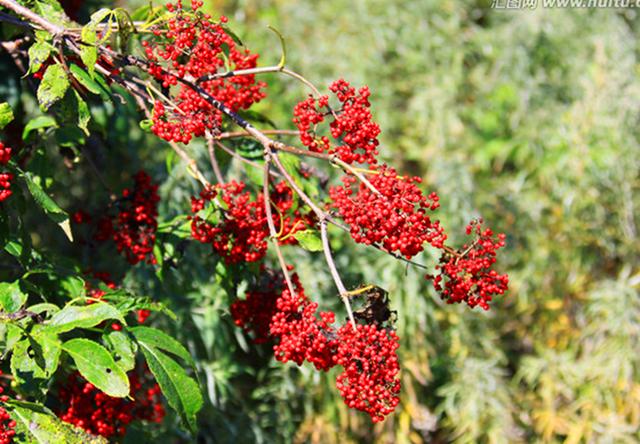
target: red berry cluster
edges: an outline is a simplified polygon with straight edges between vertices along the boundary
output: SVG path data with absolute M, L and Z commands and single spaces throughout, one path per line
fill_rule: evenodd
M 295 294 L 292 294 L 286 286 L 282 291 L 280 296 L 276 301 L 276 311 L 272 317 L 270 325 L 270 334 L 277 339 L 277 343 L 274 347 L 274 355 L 277 360 L 285 363 L 291 360 L 300 366 L 305 361 L 311 362 L 319 370 L 329 370 L 334 364 L 333 355 L 336 344 L 335 335 L 330 325 L 335 322 L 335 315 L 331 312 L 321 312 L 316 318 L 317 303 L 309 301 L 296 274 L 292 276 Z
M 264 202 L 260 194 L 256 200 L 251 200 L 251 194 L 245 190 L 245 183 L 233 181 L 211 188 L 205 189 L 200 194 L 200 199 L 192 198 L 192 236 L 198 241 L 212 245 L 214 251 L 221 256 L 230 264 L 242 262 L 256 262 L 266 255 L 268 231 L 264 209 Z M 216 207 L 212 213 L 220 219 L 217 223 L 213 224 L 197 214 L 204 209 L 207 203 L 222 205 L 225 210 L 221 213 Z
M 6 409 L 0 405 L 0 444 L 8 444 L 13 442 L 14 437 L 16 433 L 15 429 L 16 423 L 10 416 Z M 6 388 L 0 385 L 0 403 L 4 403 L 8 401 L 8 396 L 3 394 Z M 0 369 L 0 375 L 2 375 L 2 371 Z
M 292 276 L 295 294 L 291 294 L 281 274 L 269 273 L 273 281 L 257 290 L 249 291 L 245 299 L 236 301 L 230 309 L 235 323 L 246 331 L 254 331 L 254 342 L 265 342 L 269 339 L 275 340 L 274 351 L 275 358 L 282 362 L 292 361 L 299 365 L 306 361 L 311 363 L 319 370 L 326 371 L 339 364 L 345 370 L 337 378 L 337 385 L 348 406 L 368 413 L 374 422 L 383 420 L 385 415 L 391 413 L 399 401 L 400 382 L 398 378 L 399 368 L 396 352 L 399 339 L 393 331 L 373 325 L 357 325 L 355 331 L 351 323 L 337 329 L 331 325 L 335 323 L 335 314 L 331 312 L 322 312 L 315 316 L 319 305 L 308 300 L 296 274 Z
M 491 268 L 496 261 L 496 251 L 505 246 L 505 234 L 500 234 L 496 237 L 491 229 L 482 229 L 482 219 L 470 223 L 466 228 L 466 235 L 475 235 L 475 239 L 471 244 L 466 244 L 458 251 L 444 251 L 439 264 L 436 268 L 440 274 L 426 276 L 433 281 L 434 287 L 440 292 L 442 297 L 449 304 L 465 302 L 471 307 L 479 306 L 485 310 L 490 309 L 488 304 L 492 299 L 494 295 L 502 295 L 508 289 L 508 275 L 498 273 Z
M 253 333 L 253 339 L 254 343 L 259 344 L 267 342 L 270 338 L 270 328 L 271 318 L 275 312 L 277 299 L 282 289 L 276 288 L 276 281 L 270 279 L 265 285 L 246 292 L 245 299 L 235 301 L 230 307 L 230 311 L 236 325 L 241 328 L 247 333 Z
M 12 194 L 11 186 L 11 182 L 14 178 L 12 173 L 6 172 L 0 172 L 0 202 L 1 202 L 9 198 Z M 0 141 L 0 165 L 6 165 L 9 161 L 11 157 L 12 149 L 6 146 Z
M 398 176 L 393 168 L 382 165 L 376 173 L 368 176 L 371 185 L 379 192 L 375 192 L 352 176 L 344 176 L 343 181 L 344 185 L 332 187 L 329 192 L 332 201 L 331 206 L 338 210 L 341 216 L 350 226 L 353 239 L 358 243 L 382 245 L 388 252 L 397 252 L 410 259 L 423 250 L 425 242 L 437 247 L 443 246 L 446 236 L 438 221 L 432 220 L 427 213 L 439 208 L 439 198 L 434 192 L 425 197 L 417 185 L 422 180 L 417 177 Z
M 140 378 L 134 370 L 129 375 L 132 399 L 110 397 L 80 377 L 78 373 L 72 374 L 64 385 L 59 388 L 58 397 L 60 405 L 57 415 L 64 421 L 83 429 L 92 434 L 106 437 L 123 436 L 126 432 L 127 426 L 135 421 L 143 421 L 159 423 L 163 420 L 165 412 L 160 395 L 160 387 L 156 384 L 150 384 Z
M 369 413 L 374 423 L 384 420 L 384 416 L 393 412 L 399 401 L 400 382 L 398 378 L 399 366 L 396 350 L 399 346 L 399 339 L 395 332 L 379 328 L 374 325 L 366 325 L 358 324 L 355 331 L 349 323 L 340 328 L 338 335 L 340 339 L 334 360 L 345 369 L 337 378 L 337 386 L 346 404 L 350 407 Z
M 139 171 L 134 177 L 134 185 L 132 189 L 127 188 L 123 190 L 122 196 L 117 203 L 119 212 L 115 217 L 105 216 L 97 220 L 97 229 L 93 239 L 100 241 L 111 239 L 115 242 L 118 251 L 123 253 L 130 264 L 134 265 L 143 261 L 150 264 L 155 264 L 156 260 L 153 254 L 153 249 L 156 237 L 159 196 L 157 192 L 158 186 L 151 183 L 151 177 L 143 171 Z M 83 223 L 90 221 L 90 217 L 81 211 L 74 215 L 74 220 Z
M 378 124 L 372 121 L 369 98 L 370 92 L 367 86 L 362 87 L 358 91 L 342 78 L 331 84 L 329 88 L 341 103 L 341 108 L 333 111 L 329 110 L 328 96 L 322 96 L 317 99 L 310 97 L 304 101 L 297 104 L 294 109 L 294 117 L 293 121 L 299 129 L 301 143 L 316 152 L 326 152 L 337 155 L 340 159 L 349 164 L 354 162 L 373 165 L 377 164 L 377 159 L 380 129 Z M 330 130 L 333 138 L 341 141 L 340 145 L 332 148 L 327 136 L 317 136 L 316 126 L 324 121 L 325 117 L 330 115 L 334 117 L 330 124 Z
M 212 245 L 214 251 L 225 259 L 226 263 L 253 262 L 261 260 L 266 255 L 269 232 L 264 204 L 264 197 L 260 193 L 254 201 L 249 191 L 245 191 L 246 183 L 233 181 L 225 184 L 220 184 L 202 191 L 199 198 L 192 197 L 191 210 L 193 214 L 191 223 L 192 235 L 198 241 Z M 294 233 L 303 229 L 312 222 L 310 217 L 303 215 L 297 210 L 293 210 L 293 191 L 284 183 L 275 184 L 275 190 L 271 195 L 272 211 L 275 225 L 280 227 L 280 242 L 284 244 L 295 243 Z M 200 212 L 207 208 L 208 217 Z
M 166 22 L 166 28 L 158 28 L 154 30 L 154 40 L 142 42 L 149 65 L 149 73 L 157 79 L 165 89 L 177 85 L 180 79 L 198 79 L 226 71 L 226 67 L 232 70 L 240 70 L 256 68 L 258 55 L 237 47 L 236 42 L 224 29 L 225 17 L 221 17 L 220 23 L 213 22 L 208 14 L 204 14 L 198 11 L 203 2 L 191 1 L 192 12 L 185 11 L 180 0 L 174 4 L 167 4 L 167 9 L 172 14 Z M 181 84 L 177 93 L 171 97 L 172 105 L 168 106 L 159 101 L 155 103 L 152 119 L 153 123 L 152 131 L 165 140 L 188 143 L 193 136 L 203 136 L 206 130 L 215 130 L 221 127 L 222 114 L 203 98 L 200 93 L 186 85 Z M 261 90 L 267 85 L 263 82 L 256 82 L 255 75 L 243 75 L 239 76 L 222 76 L 200 82 L 199 86 L 207 93 L 221 102 L 234 111 L 248 108 L 266 96 Z

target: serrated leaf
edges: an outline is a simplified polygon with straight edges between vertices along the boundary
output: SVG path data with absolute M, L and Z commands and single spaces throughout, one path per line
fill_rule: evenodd
M 121 331 L 114 331 L 102 335 L 103 342 L 109 351 L 113 354 L 115 363 L 125 372 L 132 370 L 135 366 L 135 354 L 137 350 L 137 345 L 128 335 Z
M 97 302 L 93 304 L 84 306 L 77 306 L 71 305 L 65 307 L 54 315 L 46 324 L 48 330 L 57 333 L 63 333 L 78 328 L 91 328 L 107 320 L 116 320 L 126 325 L 125 321 L 120 311 L 113 306 L 103 302 Z
M 191 356 L 184 346 L 183 346 L 175 339 L 163 332 L 157 329 L 143 326 L 139 326 L 128 329 L 130 331 L 138 342 L 145 343 L 149 346 L 160 349 L 173 354 L 183 359 L 191 366 L 195 368 L 195 364 Z
M 16 429 L 20 442 L 43 444 L 71 443 L 84 444 L 107 444 L 108 442 L 105 438 L 91 435 L 79 428 L 62 421 L 46 408 L 38 404 L 21 401 L 10 400 L 6 403 L 7 409 L 12 419 L 16 421 Z
M 196 427 L 196 414 L 202 408 L 203 400 L 198 383 L 192 378 L 188 376 L 183 368 L 176 362 L 147 342 L 139 342 L 140 348 L 145 358 L 148 365 L 169 405 L 176 411 L 184 423 L 191 431 L 195 431 Z
M 29 336 L 16 343 L 13 350 L 11 358 L 11 370 L 16 382 L 22 385 L 27 389 L 32 391 L 37 390 L 42 390 L 58 368 L 61 349 L 61 343 L 55 334 L 41 329 L 37 329 Z
M 53 117 L 49 116 L 40 116 L 30 120 L 27 124 L 26 124 L 22 135 L 22 139 L 26 140 L 29 135 L 32 131 L 52 127 L 57 127 L 56 121 Z
M 70 84 L 70 83 L 64 68 L 59 64 L 53 64 L 46 69 L 37 92 L 38 101 L 41 107 L 44 111 L 48 110 L 52 105 L 63 98 Z
M 299 231 L 293 235 L 298 242 L 301 247 L 309 251 L 322 251 L 323 248 L 321 239 L 316 230 L 307 229 L 305 230 Z
M 74 361 L 81 375 L 89 382 L 109 396 L 122 398 L 128 396 L 130 389 L 129 381 L 125 372 L 117 365 L 109 352 L 101 345 L 93 341 L 86 339 L 79 338 L 70 340 L 64 343 L 62 347 L 65 352 L 69 354 Z
M 9 313 L 13 313 L 20 309 L 23 306 L 27 299 L 27 295 L 23 293 L 19 286 L 19 282 L 16 281 L 11 283 L 5 282 L 0 282 L 0 308 Z
M 7 103 L 5 102 L 0 104 L 0 130 L 3 129 L 11 122 L 14 118 L 13 112 L 11 106 Z
M 38 71 L 41 67 L 44 62 L 48 59 L 52 49 L 52 47 L 49 43 L 45 41 L 38 40 L 28 49 L 29 61 L 29 73 L 32 74 Z

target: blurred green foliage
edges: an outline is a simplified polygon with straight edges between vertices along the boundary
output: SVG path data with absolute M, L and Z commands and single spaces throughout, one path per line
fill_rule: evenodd
M 206 6 L 213 15 L 228 14 L 232 27 L 265 64 L 276 64 L 280 56 L 278 38 L 266 28 L 274 25 L 287 39 L 287 64 L 321 86 L 339 77 L 371 87 L 373 111 L 383 130 L 381 155 L 401 171 L 425 176 L 425 187 L 441 194 L 441 218 L 454 239 L 471 217 L 482 216 L 492 228 L 509 236 L 497 268 L 511 276 L 511 291 L 487 313 L 441 303 L 420 271 L 339 237 L 335 247 L 339 268 L 351 286 L 371 282 L 389 290 L 393 307 L 398 311 L 403 390 L 401 406 L 383 424 L 373 427 L 365 416 L 347 409 L 334 386 L 334 375 L 274 362 L 267 347 L 254 346 L 232 323 L 228 310 L 230 302 L 244 291 L 203 247 L 166 236 L 162 241 L 171 258 L 161 281 L 151 268 L 122 269 L 119 275 L 126 287 L 168 302 L 180 318 L 178 324 L 160 318 L 152 322 L 178 337 L 198 360 L 201 381 L 207 389 L 205 411 L 200 414 L 200 442 L 240 443 L 245 442 L 383 443 L 638 442 L 640 437 L 640 177 L 638 50 L 640 19 L 636 10 L 619 11 L 610 9 L 495 11 L 486 2 L 409 0 L 273 0 L 210 1 Z M 136 168 L 144 167 L 162 182 L 161 218 L 165 220 L 185 211 L 198 186 L 162 143 L 141 133 L 133 104 L 115 103 L 91 109 L 103 138 L 90 137 L 86 149 L 113 188 L 120 189 Z M 341 310 L 320 255 L 286 248 L 287 260 L 296 265 L 308 293 L 325 307 Z M 307 95 L 303 85 L 269 74 L 269 98 L 257 107 L 280 127 L 289 127 L 293 105 Z M 105 194 L 83 159 L 58 188 L 59 203 L 78 208 Z M 36 244 L 63 244 L 63 235 L 47 224 L 30 234 Z M 14 76 L 2 76 L 0 91 L 15 106 L 21 93 Z M 114 268 L 113 260 L 94 258 L 88 250 L 82 259 L 94 269 Z M 158 434 L 186 441 L 170 420 Z M 17 113 L 36 114 L 35 105 L 24 96 Z M 206 150 L 195 142 L 190 148 L 206 169 Z M 428 252 L 419 260 L 433 263 Z M 141 441 L 134 432 L 127 442 Z M 86 12 L 99 4 L 88 1 Z

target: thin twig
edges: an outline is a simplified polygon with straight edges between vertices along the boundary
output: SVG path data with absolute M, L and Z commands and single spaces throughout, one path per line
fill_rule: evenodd
M 301 132 L 297 130 L 290 130 L 276 129 L 274 130 L 262 130 L 263 134 L 268 135 L 275 135 L 298 136 Z M 227 132 L 224 132 L 215 137 L 218 139 L 236 138 L 245 137 L 249 134 L 244 131 L 231 131 Z
M 356 329 L 356 325 L 351 306 L 348 297 L 348 293 L 340 277 L 334 262 L 332 255 L 327 232 L 327 225 L 326 220 L 320 220 L 320 227 L 323 249 L 327 265 L 338 290 L 341 298 L 346 308 L 349 319 L 355 332 Z
M 216 157 L 215 150 L 215 140 L 212 134 L 207 130 L 206 135 L 207 146 L 210 160 L 210 161 L 214 175 L 216 178 L 217 182 L 221 184 L 225 182 L 221 172 L 219 164 Z
M 265 151 L 264 175 L 263 180 L 263 195 L 265 211 L 270 234 L 270 239 L 273 243 L 276 254 L 291 296 L 294 297 L 296 293 L 289 272 L 288 268 L 278 242 L 277 235 L 271 209 L 271 204 L 269 188 L 269 180 L 270 158 L 271 154 L 269 151 Z

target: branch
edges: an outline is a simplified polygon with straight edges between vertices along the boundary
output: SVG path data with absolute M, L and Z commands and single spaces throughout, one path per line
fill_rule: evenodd
M 63 34 L 65 29 L 52 23 L 25 7 L 12 0 L 0 0 L 0 6 L 3 6 L 13 11 L 26 19 L 33 24 L 35 24 L 55 36 Z
M 270 239 L 273 243 L 279 263 L 285 278 L 287 286 L 292 297 L 296 294 L 289 272 L 288 268 L 278 242 L 276 229 L 273 220 L 269 188 L 269 173 L 271 152 L 266 149 L 265 154 L 264 174 L 263 183 L 263 196 L 266 216 L 270 234 Z
M 216 158 L 215 151 L 215 140 L 212 134 L 207 130 L 206 135 L 207 146 L 211 165 L 217 182 L 221 184 L 225 182 L 221 172 L 219 164 Z
M 324 253 L 327 265 L 330 270 L 333 279 L 339 292 L 341 298 L 346 308 L 349 319 L 355 332 L 356 329 L 356 324 L 348 297 L 348 293 L 340 277 L 334 262 L 332 255 L 328 238 L 326 220 L 321 220 L 320 223 L 321 235 Z

